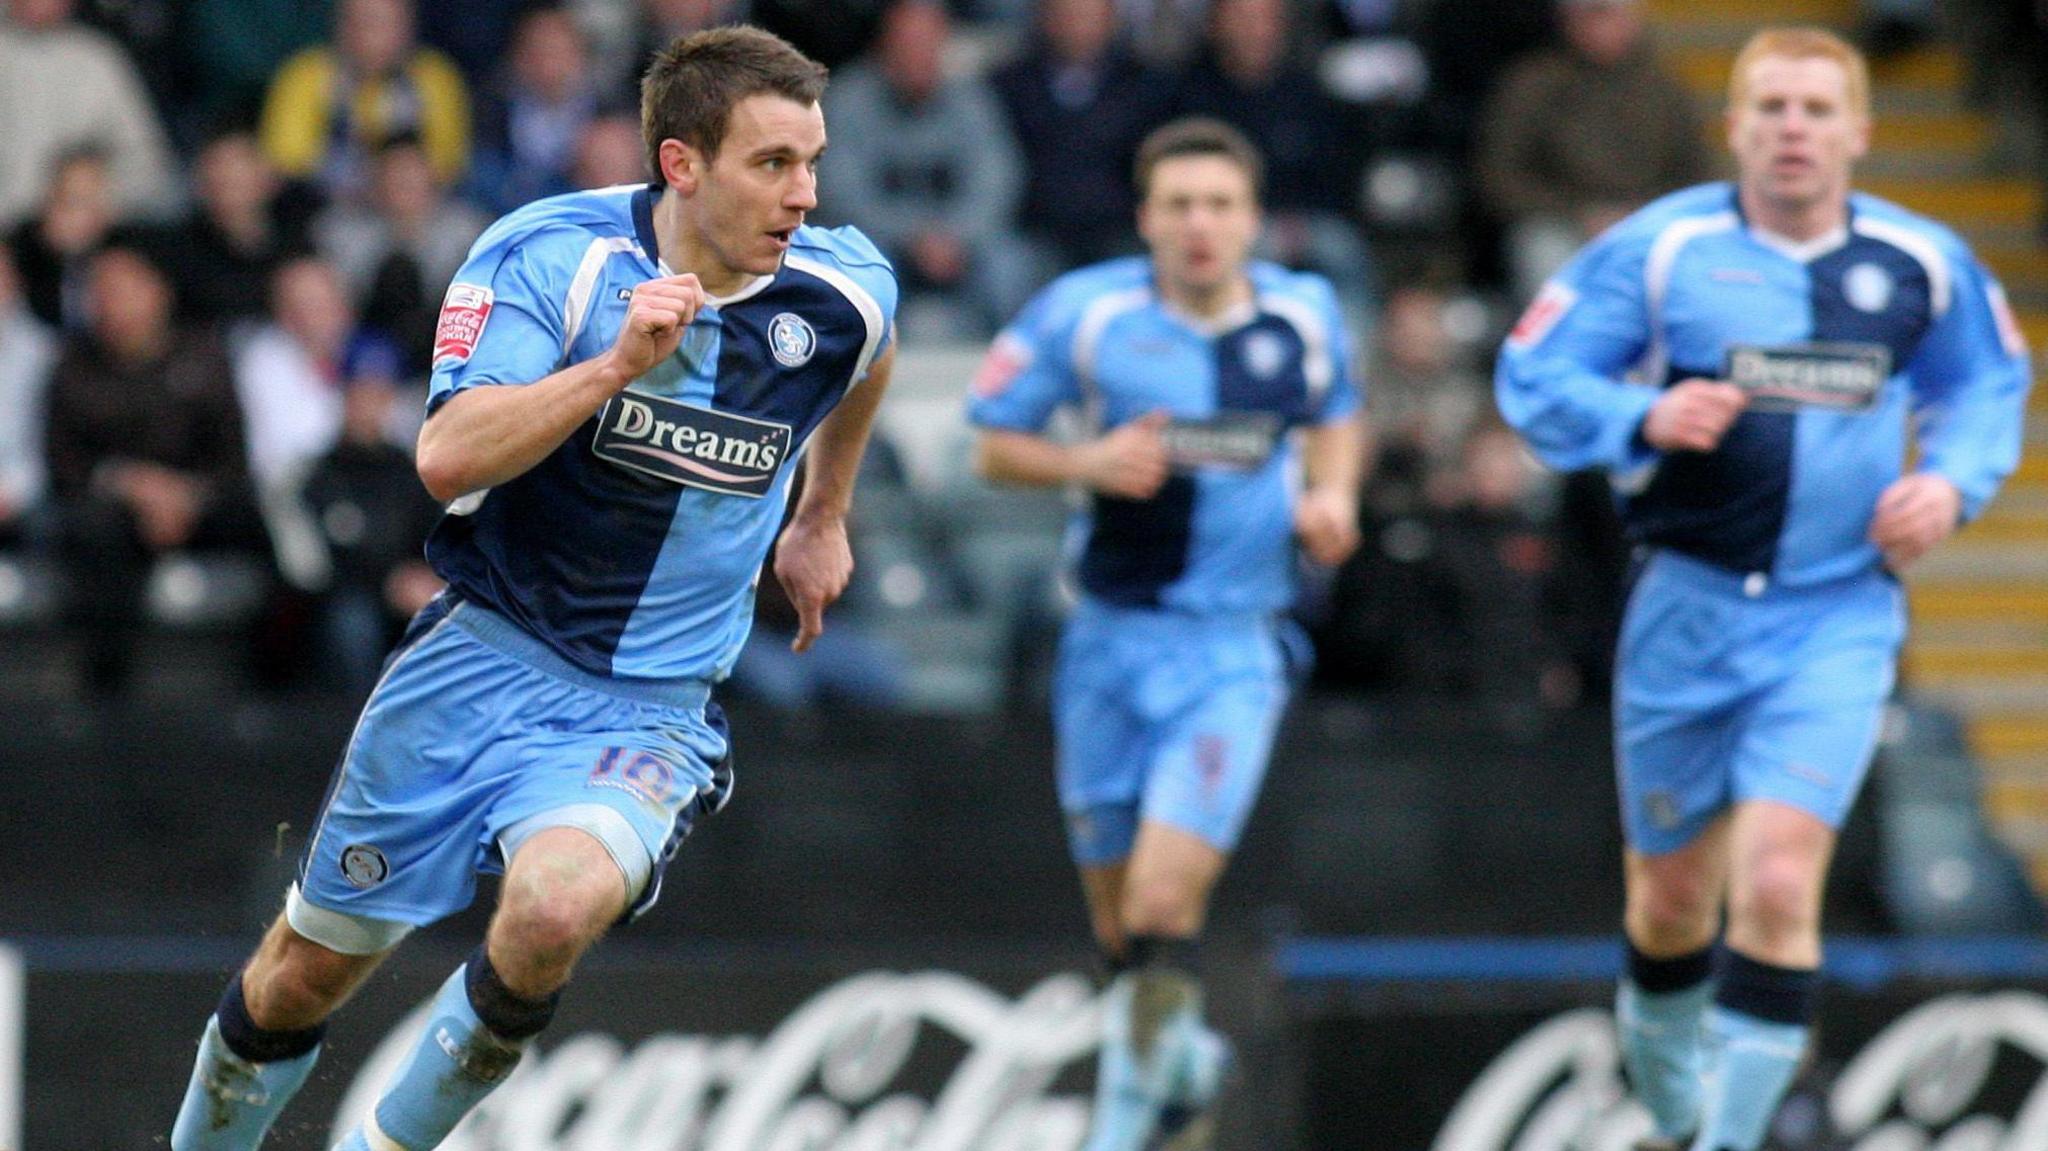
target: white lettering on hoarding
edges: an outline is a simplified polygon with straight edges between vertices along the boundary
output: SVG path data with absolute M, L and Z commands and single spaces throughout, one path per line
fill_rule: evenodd
M 1834 1080 L 1827 1101 L 1833 1132 L 1850 1151 L 2037 1151 L 2048 1146 L 2048 998 L 2028 991 L 1943 995 L 1901 1016 L 1865 1044 Z M 1646 1111 L 1625 1093 L 1613 1020 L 1603 1009 L 1581 1009 L 1549 1019 L 1502 1051 L 1465 1092 L 1440 1130 L 1431 1151 L 1625 1151 L 1651 1130 Z M 2016 1056 L 2026 1061 L 2035 1081 L 2012 1116 L 1968 1112 L 1980 1102 L 1998 1067 Z
M 656 1035 L 629 1049 L 611 1035 L 573 1034 L 551 1050 L 530 1049 L 515 1073 L 443 1142 L 441 1151 L 1076 1151 L 1085 1135 L 1089 1104 L 1082 1098 L 1049 1093 L 1066 1067 L 1093 1055 L 1099 1036 L 1099 1006 L 1086 979 L 1072 974 L 1049 977 L 1014 1002 L 964 977 L 942 971 L 907 974 L 871 972 L 829 987 L 801 1007 L 764 1038 Z M 353 1081 L 334 1120 L 337 1140 L 367 1113 L 426 1025 L 423 1006 L 387 1034 Z M 934 1098 L 891 1090 L 929 1025 L 967 1050 Z

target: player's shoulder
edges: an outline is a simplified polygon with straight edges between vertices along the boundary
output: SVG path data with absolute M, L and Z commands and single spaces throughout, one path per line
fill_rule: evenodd
M 1277 263 L 1260 260 L 1247 265 L 1247 274 L 1255 294 L 1263 301 L 1299 302 L 1319 307 L 1334 306 L 1336 298 L 1334 286 L 1326 277 L 1317 272 L 1291 269 Z
M 638 248 L 633 217 L 633 200 L 641 185 L 623 185 L 609 188 L 566 193 L 532 201 L 499 218 L 478 238 L 474 250 L 481 253 L 495 248 L 506 252 L 516 247 L 542 249 L 552 255 L 558 249 L 578 260 L 593 240 L 622 243 Z
M 1734 186 L 1726 181 L 1714 181 L 1674 191 L 1649 202 L 1612 226 L 1595 241 L 1614 249 L 1646 252 L 1657 244 L 1717 231 L 1731 231 L 1741 226 Z
M 1966 240 L 1952 228 L 1930 217 L 1873 194 L 1859 191 L 1850 195 L 1851 230 L 1859 235 L 1887 242 L 1910 251 L 1914 249 L 1937 252 L 1951 265 L 1974 260 Z
M 893 312 L 898 290 L 893 265 L 870 238 L 854 226 L 822 227 L 802 224 L 792 236 L 787 266 L 815 273 L 823 273 L 827 279 L 847 282 L 873 298 L 887 310 Z
M 1071 321 L 1087 310 L 1141 306 L 1152 299 L 1152 269 L 1149 259 L 1143 256 L 1128 256 L 1082 266 L 1059 275 L 1043 288 L 1033 305 L 1055 323 Z

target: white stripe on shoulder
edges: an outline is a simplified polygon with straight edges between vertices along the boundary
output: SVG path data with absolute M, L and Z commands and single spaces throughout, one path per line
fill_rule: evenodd
M 1258 300 L 1260 308 L 1281 318 L 1294 327 L 1304 344 L 1304 372 L 1311 401 L 1319 399 L 1331 384 L 1334 374 L 1328 319 L 1308 302 L 1276 293 L 1260 293 Z
M 863 377 L 885 334 L 886 321 L 879 303 L 872 294 L 841 270 L 828 264 L 791 253 L 785 257 L 785 266 L 813 275 L 834 287 L 851 303 L 863 318 L 867 333 L 854 369 L 848 379 L 847 390 L 851 390 Z
M 637 242 L 628 237 L 594 237 L 588 246 L 573 278 L 564 304 L 565 334 L 561 355 L 565 360 L 578 338 L 586 321 L 593 291 L 607 261 L 612 254 L 637 251 Z
M 1649 314 L 1654 317 L 1660 314 L 1675 261 L 1684 246 L 1700 236 L 1736 229 L 1740 218 L 1732 211 L 1725 210 L 1706 215 L 1680 219 L 1669 225 L 1656 236 L 1647 254 L 1644 275 Z
M 1949 308 L 1952 296 L 1952 277 L 1948 261 L 1937 245 L 1926 236 L 1898 223 L 1858 215 L 1853 224 L 1853 232 L 1889 244 L 1905 252 L 1921 264 L 1929 280 L 1930 304 L 1935 318 L 1944 315 Z
M 587 194 L 612 196 L 630 194 L 647 189 L 649 185 L 645 182 L 618 184 L 587 190 Z
M 1151 288 L 1138 286 L 1097 297 L 1085 307 L 1077 321 L 1072 348 L 1072 365 L 1077 377 L 1093 386 L 1095 359 L 1101 337 L 1108 324 L 1119 316 L 1143 306 L 1152 298 Z

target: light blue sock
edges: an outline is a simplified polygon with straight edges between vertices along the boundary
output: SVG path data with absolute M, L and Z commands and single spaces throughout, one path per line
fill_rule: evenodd
M 1189 1049 L 1199 1031 L 1200 994 L 1198 984 L 1187 973 L 1145 966 L 1119 975 L 1105 998 L 1104 1038 L 1100 1058 L 1091 1133 L 1083 1151 L 1141 1151 L 1155 1130 L 1162 1107 L 1170 1100 L 1189 1060 Z
M 222 1039 L 218 1017 L 210 1017 L 199 1047 L 197 1059 L 171 1135 L 172 1151 L 254 1151 L 289 1099 L 306 1080 L 318 1057 L 318 1046 L 298 1057 L 260 1063 L 248 1061 L 235 1054 Z
M 1634 1093 L 1650 1112 L 1658 1135 L 1672 1142 L 1692 1135 L 1700 1125 L 1703 1061 L 1701 1020 L 1714 992 L 1710 981 L 1677 991 L 1660 993 L 1645 992 L 1632 980 L 1624 979 L 1619 986 L 1615 1010 L 1623 1061 Z
M 371 1120 L 385 1142 L 412 1151 L 426 1151 L 437 1146 L 469 1111 L 513 1072 L 524 1048 L 524 1041 L 508 1041 L 494 1034 L 479 1019 L 470 1002 L 466 985 L 468 967 L 464 964 L 442 985 L 431 1007 L 425 1032 L 375 1108 Z M 336 1151 L 385 1151 L 385 1144 L 370 1138 L 367 1130 L 359 1128 L 339 1145 Z
M 1767 1021 L 1717 1004 L 1707 1014 L 1709 1064 L 1701 1130 L 1694 1146 L 1697 1151 L 1757 1151 L 1803 1057 L 1811 1027 L 1806 1025 Z

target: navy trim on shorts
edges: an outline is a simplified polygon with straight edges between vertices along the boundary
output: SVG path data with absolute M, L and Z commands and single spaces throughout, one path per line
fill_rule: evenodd
M 482 643 L 545 674 L 580 687 L 632 701 L 682 708 L 701 708 L 711 697 L 711 685 L 704 680 L 682 679 L 665 680 L 600 676 L 577 666 L 507 618 L 472 600 L 463 600 L 450 615 L 451 622 Z

